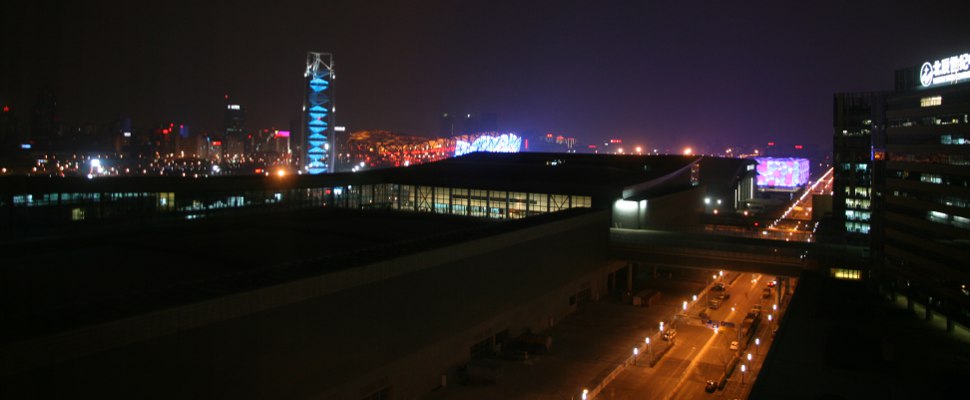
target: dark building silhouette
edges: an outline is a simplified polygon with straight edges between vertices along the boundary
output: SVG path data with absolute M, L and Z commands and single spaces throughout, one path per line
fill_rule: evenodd
M 833 215 L 837 229 L 848 244 L 869 245 L 871 235 L 876 234 L 872 228 L 874 223 L 875 183 L 877 164 L 875 157 L 874 141 L 879 141 L 884 133 L 885 100 L 887 93 L 880 92 L 868 93 L 842 93 L 834 95 L 834 135 L 833 158 L 835 171 L 833 185 Z
M 57 113 L 57 102 L 53 90 L 47 88 L 40 93 L 32 108 L 30 124 L 30 140 L 37 149 L 46 151 L 54 149 L 59 143 L 59 129 Z

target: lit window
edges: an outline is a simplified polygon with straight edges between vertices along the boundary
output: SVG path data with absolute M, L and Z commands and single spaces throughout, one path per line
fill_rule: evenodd
M 832 277 L 837 279 L 852 280 L 861 280 L 861 270 L 842 268 L 832 268 L 830 271 Z
M 921 98 L 920 103 L 920 107 L 927 107 L 940 106 L 942 103 L 942 96 L 933 96 L 931 97 L 927 97 Z

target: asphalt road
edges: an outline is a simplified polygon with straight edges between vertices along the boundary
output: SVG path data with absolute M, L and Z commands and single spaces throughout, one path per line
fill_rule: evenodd
M 719 399 L 746 398 L 764 355 L 770 347 L 770 329 L 766 316 L 756 336 L 761 340 L 761 345 L 744 348 L 745 343 L 741 342 L 739 350 L 730 350 L 730 342 L 738 340 L 738 328 L 720 327 L 717 332 L 698 316 L 705 303 L 705 295 L 698 299 L 697 303 L 690 307 L 686 317 L 681 317 L 676 327 L 678 332 L 673 349 L 653 368 L 642 366 L 630 368 L 610 384 L 598 398 L 605 399 Z M 733 323 L 739 328 L 747 312 L 756 304 L 761 304 L 766 314 L 771 312 L 777 291 L 773 289 L 771 298 L 762 298 L 762 292 L 769 278 L 755 274 L 741 274 L 725 292 L 731 295 L 719 309 L 707 311 L 710 320 Z M 704 391 L 706 380 L 719 380 L 734 355 L 739 353 L 748 369 L 741 384 L 740 364 L 723 389 L 712 394 Z M 748 352 L 752 353 L 752 362 L 747 361 Z M 713 296 L 717 292 L 707 292 Z

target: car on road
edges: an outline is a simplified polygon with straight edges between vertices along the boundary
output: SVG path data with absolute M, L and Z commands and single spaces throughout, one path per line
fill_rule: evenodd
M 730 344 L 729 349 L 734 351 L 738 350 L 739 346 L 739 345 L 738 341 L 732 341 Z
M 716 284 L 710 289 L 713 291 L 724 291 L 726 288 L 725 284 L 720 282 Z
M 718 383 L 713 380 L 707 380 L 705 387 L 705 391 L 709 393 L 714 393 L 716 390 L 718 385 L 716 384 Z
M 711 299 L 709 302 L 709 308 L 713 309 L 717 309 L 721 306 L 722 302 L 721 300 L 715 299 Z
M 677 329 L 670 329 L 666 330 L 662 336 L 663 339 L 668 341 L 672 340 L 676 337 L 677 333 Z
M 724 292 L 719 294 L 716 296 L 716 299 L 721 300 L 726 300 L 730 299 L 731 295 L 728 293 Z

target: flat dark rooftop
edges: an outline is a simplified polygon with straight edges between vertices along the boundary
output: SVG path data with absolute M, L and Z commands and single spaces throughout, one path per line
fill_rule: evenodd
M 965 391 L 966 377 L 970 375 L 970 344 L 964 336 L 947 332 L 922 319 L 920 315 L 868 290 L 864 283 L 831 279 L 808 271 L 799 281 L 798 287 L 749 398 L 754 399 L 913 399 L 946 398 Z
M 4 327 L 19 326 L 23 328 L 3 331 L 3 340 L 80 325 L 294 279 L 361 264 L 463 240 L 503 226 L 500 222 L 479 219 L 426 214 L 321 208 L 172 223 L 161 226 L 143 226 L 130 229 L 91 229 L 60 236 L 5 242 L 0 260 L 0 289 L 2 300 Z

